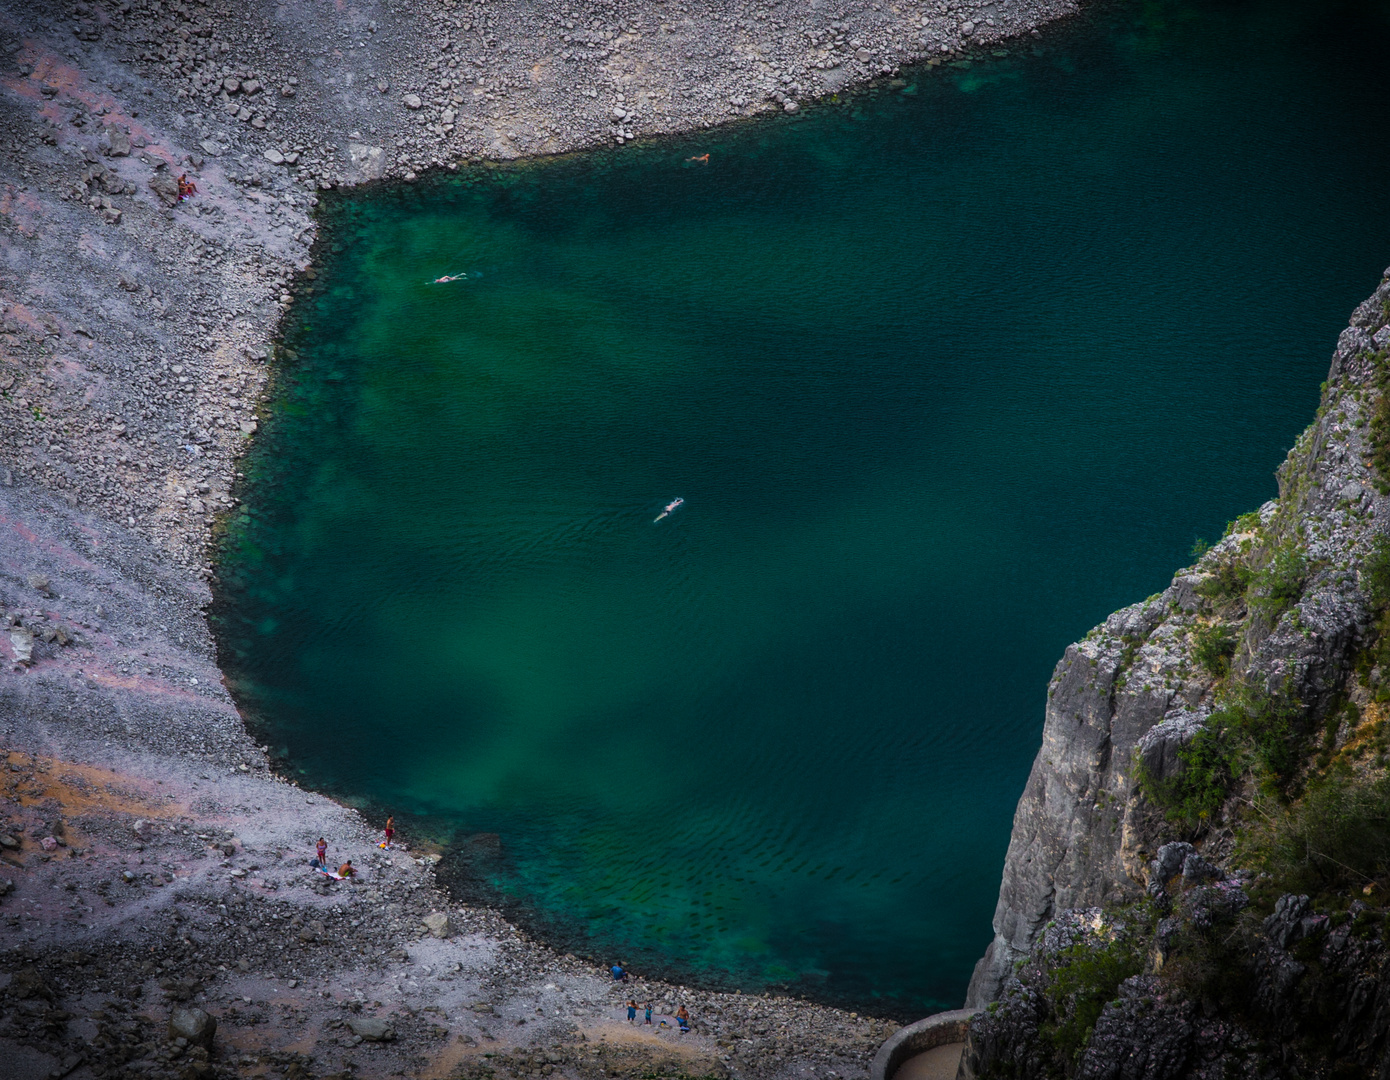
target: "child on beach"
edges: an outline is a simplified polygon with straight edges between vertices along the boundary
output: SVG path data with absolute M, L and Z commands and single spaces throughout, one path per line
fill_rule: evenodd
M 389 815 L 384 828 L 385 840 L 384 847 L 388 849 L 391 847 L 394 834 L 394 817 Z
M 629 1024 L 636 1024 L 637 1003 L 633 999 L 629 999 L 627 1003 L 627 1013 Z
M 653 1022 L 652 1018 L 653 1012 L 653 1007 L 650 1001 L 645 1004 L 645 1025 L 651 1026 Z

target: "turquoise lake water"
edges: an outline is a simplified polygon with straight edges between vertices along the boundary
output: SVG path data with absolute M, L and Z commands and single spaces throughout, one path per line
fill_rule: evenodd
M 332 197 L 315 285 L 296 302 L 269 417 L 255 443 L 220 562 L 215 624 L 234 695 L 259 733 L 303 780 L 451 845 L 442 870 L 462 895 L 497 903 L 565 949 L 706 985 L 793 991 L 898 1017 L 959 1005 L 974 961 L 986 946 L 1013 809 L 1039 741 L 1047 676 L 1066 646 L 1112 610 L 1162 589 L 1195 542 L 1276 493 L 1272 472 L 1314 411 L 1336 336 L 1390 258 L 1390 24 L 1384 6 L 1253 2 L 1115 6 L 1015 51 L 783 117 L 689 138 Z M 658 525 L 652 519 L 675 496 L 686 504 Z

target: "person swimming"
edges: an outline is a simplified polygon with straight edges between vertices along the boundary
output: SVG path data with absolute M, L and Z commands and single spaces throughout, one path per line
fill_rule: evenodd
M 467 272 L 451 275 L 446 275 L 433 279 L 432 283 L 447 283 L 466 279 L 468 276 Z
M 662 512 L 655 518 L 653 523 L 656 523 L 668 516 L 683 504 L 685 499 L 678 497 L 666 506 Z

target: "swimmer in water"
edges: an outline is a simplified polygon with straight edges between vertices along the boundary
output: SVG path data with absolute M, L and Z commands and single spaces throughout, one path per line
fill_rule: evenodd
M 676 498 L 663 509 L 662 513 L 657 516 L 653 522 L 655 524 L 668 516 L 683 504 L 684 498 Z
M 707 151 L 705 154 L 697 156 L 691 156 L 686 159 L 687 162 L 696 162 L 708 164 L 710 155 Z
M 446 275 L 433 279 L 432 283 L 447 283 L 466 279 L 468 275 L 464 273 L 452 275 Z

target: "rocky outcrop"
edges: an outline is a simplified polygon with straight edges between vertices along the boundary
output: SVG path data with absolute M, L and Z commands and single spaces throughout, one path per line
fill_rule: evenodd
M 975 1009 L 998 999 L 1016 964 L 1032 952 L 1048 923 L 1064 912 L 1134 900 L 1145 894 L 1155 851 L 1172 832 L 1136 784 L 1141 767 L 1159 781 L 1176 774 L 1179 750 L 1190 743 L 1220 703 L 1212 692 L 1223 669 L 1197 648 L 1205 636 L 1230 627 L 1229 670 L 1252 692 L 1296 702 L 1293 736 L 1323 724 L 1337 702 L 1363 692 L 1349 684 L 1353 652 L 1360 647 L 1370 617 L 1358 570 L 1390 507 L 1371 469 L 1373 415 L 1379 396 L 1376 353 L 1390 345 L 1390 281 L 1390 276 L 1355 313 L 1339 339 L 1319 413 L 1279 469 L 1280 498 L 1234 522 L 1226 537 L 1160 594 L 1116 613 L 1065 652 L 1049 683 L 1043 739 L 1016 814 L 994 921 L 995 938 L 975 969 L 965 1004 Z M 1218 862 L 1230 851 L 1230 830 L 1215 829 L 1205 839 L 1204 850 Z M 1297 596 L 1281 600 L 1287 580 L 1297 572 Z

